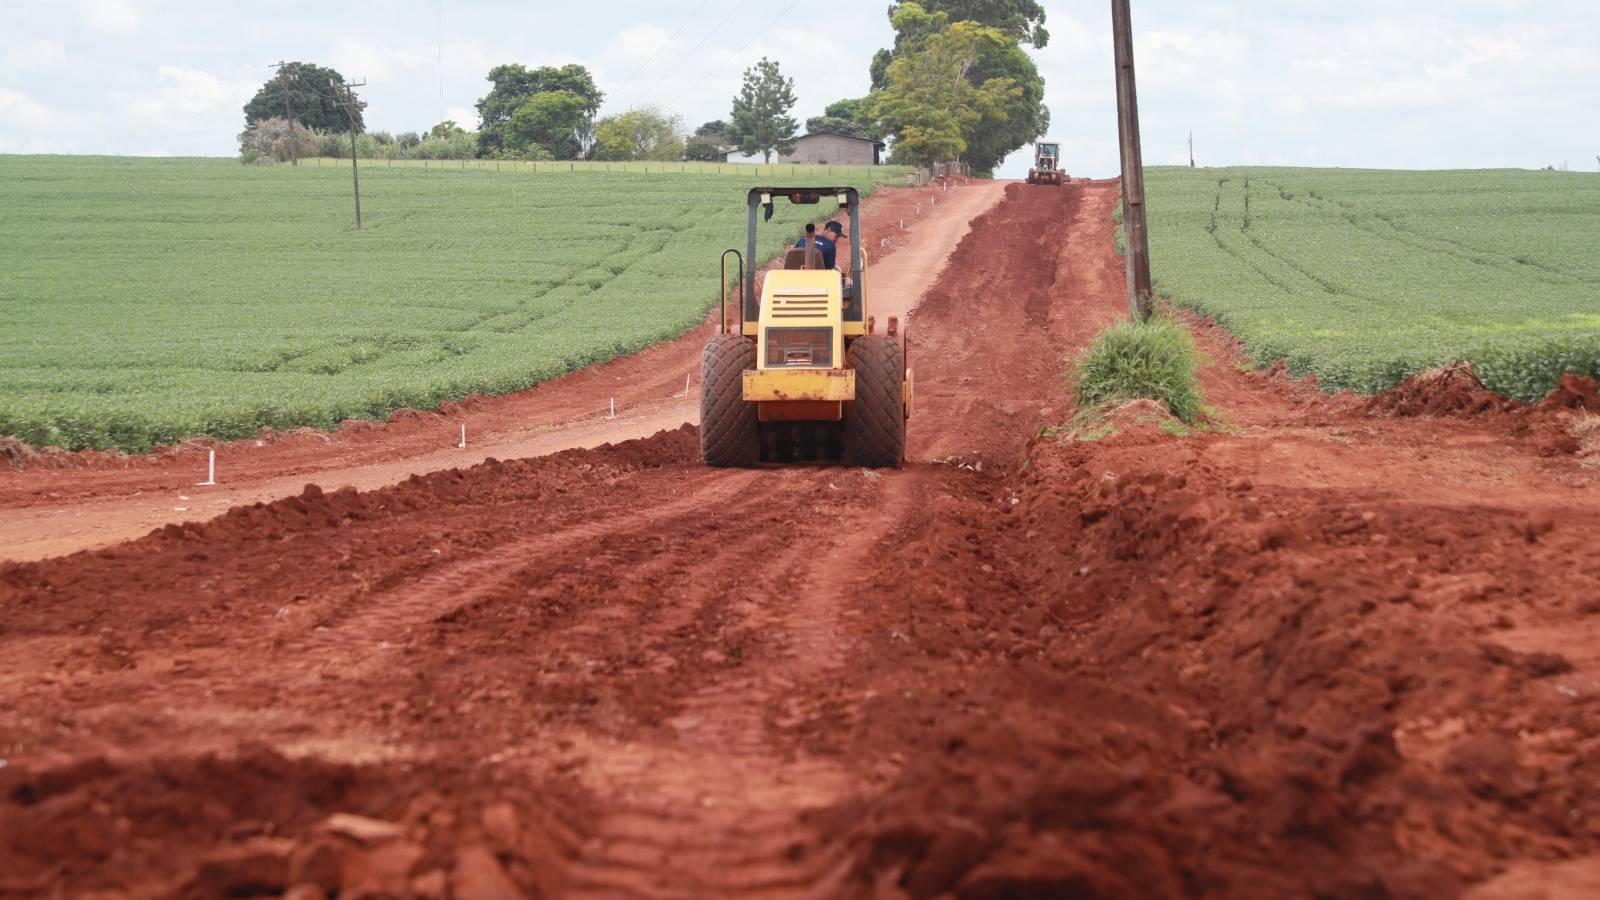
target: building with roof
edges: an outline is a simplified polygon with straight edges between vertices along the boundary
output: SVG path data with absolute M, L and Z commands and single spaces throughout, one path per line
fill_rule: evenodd
M 885 144 L 879 141 L 833 132 L 813 132 L 796 139 L 793 151 L 786 155 L 779 155 L 773 162 L 813 165 L 880 165 Z

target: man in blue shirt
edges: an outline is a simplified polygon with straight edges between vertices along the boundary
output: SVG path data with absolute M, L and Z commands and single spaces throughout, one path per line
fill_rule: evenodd
M 806 236 L 797 241 L 795 246 L 799 248 L 806 248 L 808 238 L 822 255 L 824 268 L 831 269 L 835 268 L 837 257 L 837 241 L 843 237 L 843 230 L 841 225 L 834 221 L 830 221 L 825 224 L 821 234 L 816 233 L 814 225 L 807 225 Z

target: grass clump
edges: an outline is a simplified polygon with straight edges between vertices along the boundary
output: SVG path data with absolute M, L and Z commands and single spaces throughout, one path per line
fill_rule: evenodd
M 1145 399 L 1163 402 L 1176 418 L 1187 425 L 1199 424 L 1204 412 L 1204 403 L 1197 381 L 1198 354 L 1192 338 L 1184 328 L 1166 319 L 1154 319 L 1145 323 L 1128 322 L 1110 328 L 1098 335 L 1075 370 L 1073 380 L 1079 407 L 1084 410 L 1097 410 L 1109 404 Z

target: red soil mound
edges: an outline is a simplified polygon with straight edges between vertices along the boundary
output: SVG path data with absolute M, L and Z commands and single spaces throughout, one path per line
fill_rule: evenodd
M 94 757 L 52 767 L 14 767 L 0 771 L 0 894 L 30 895 L 67 882 L 77 891 L 202 898 L 280 895 L 292 888 L 319 896 L 441 896 L 452 886 L 458 896 L 490 896 L 468 890 L 474 884 L 523 885 L 539 895 L 551 888 L 551 861 L 572 850 L 571 820 L 554 817 L 549 806 L 564 802 L 555 794 L 531 795 L 523 785 L 474 782 L 461 772 L 438 766 L 382 765 L 360 767 L 286 757 L 266 747 L 246 746 L 232 754 L 150 759 L 125 763 Z
M 1592 376 L 1582 376 L 1568 373 L 1562 377 L 1558 386 L 1538 406 L 1543 411 L 1579 411 L 1591 413 L 1600 413 L 1600 385 Z
M 1367 408 L 1374 413 L 1401 416 L 1471 416 L 1509 411 L 1517 406 L 1514 402 L 1486 388 L 1467 364 L 1458 364 L 1443 368 L 1428 370 L 1409 377 L 1399 386 L 1373 398 Z
M 984 483 L 899 553 L 878 581 L 886 620 L 910 623 L 911 642 L 878 641 L 866 652 L 883 655 L 880 674 L 908 691 L 947 690 L 960 715 L 927 718 L 893 691 L 869 713 L 870 731 L 900 731 L 925 750 L 882 797 L 835 811 L 864 883 L 890 876 L 912 896 L 1451 896 L 1538 837 L 1553 854 L 1600 850 L 1600 829 L 1572 823 L 1600 813 L 1600 772 L 1571 769 L 1572 737 L 1588 728 L 1593 714 L 1548 680 L 1573 669 L 1559 654 L 1514 652 L 1494 638 L 1529 601 L 1575 619 L 1600 591 L 1600 576 L 1583 564 L 1584 526 L 1492 508 L 1457 517 L 1352 491 L 1265 488 L 1239 478 L 1207 450 L 1232 438 L 1124 436 L 1093 443 L 1043 443 L 1033 449 L 1026 476 Z M 1555 743 L 1534 742 L 1529 735 L 1569 735 Z

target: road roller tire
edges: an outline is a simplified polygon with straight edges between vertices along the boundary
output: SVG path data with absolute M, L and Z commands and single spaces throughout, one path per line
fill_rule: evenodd
M 743 372 L 756 367 L 756 343 L 738 335 L 724 334 L 713 337 L 706 345 L 702 354 L 701 383 L 700 433 L 702 456 L 706 464 L 716 467 L 744 467 L 756 465 L 760 459 L 760 437 L 756 405 L 743 400 Z
M 905 458 L 906 420 L 903 389 L 905 371 L 903 350 L 898 340 L 882 335 L 867 335 L 855 339 L 848 351 L 849 366 L 856 372 L 855 399 L 846 405 L 844 417 L 844 451 L 847 464 L 869 468 L 899 467 Z

